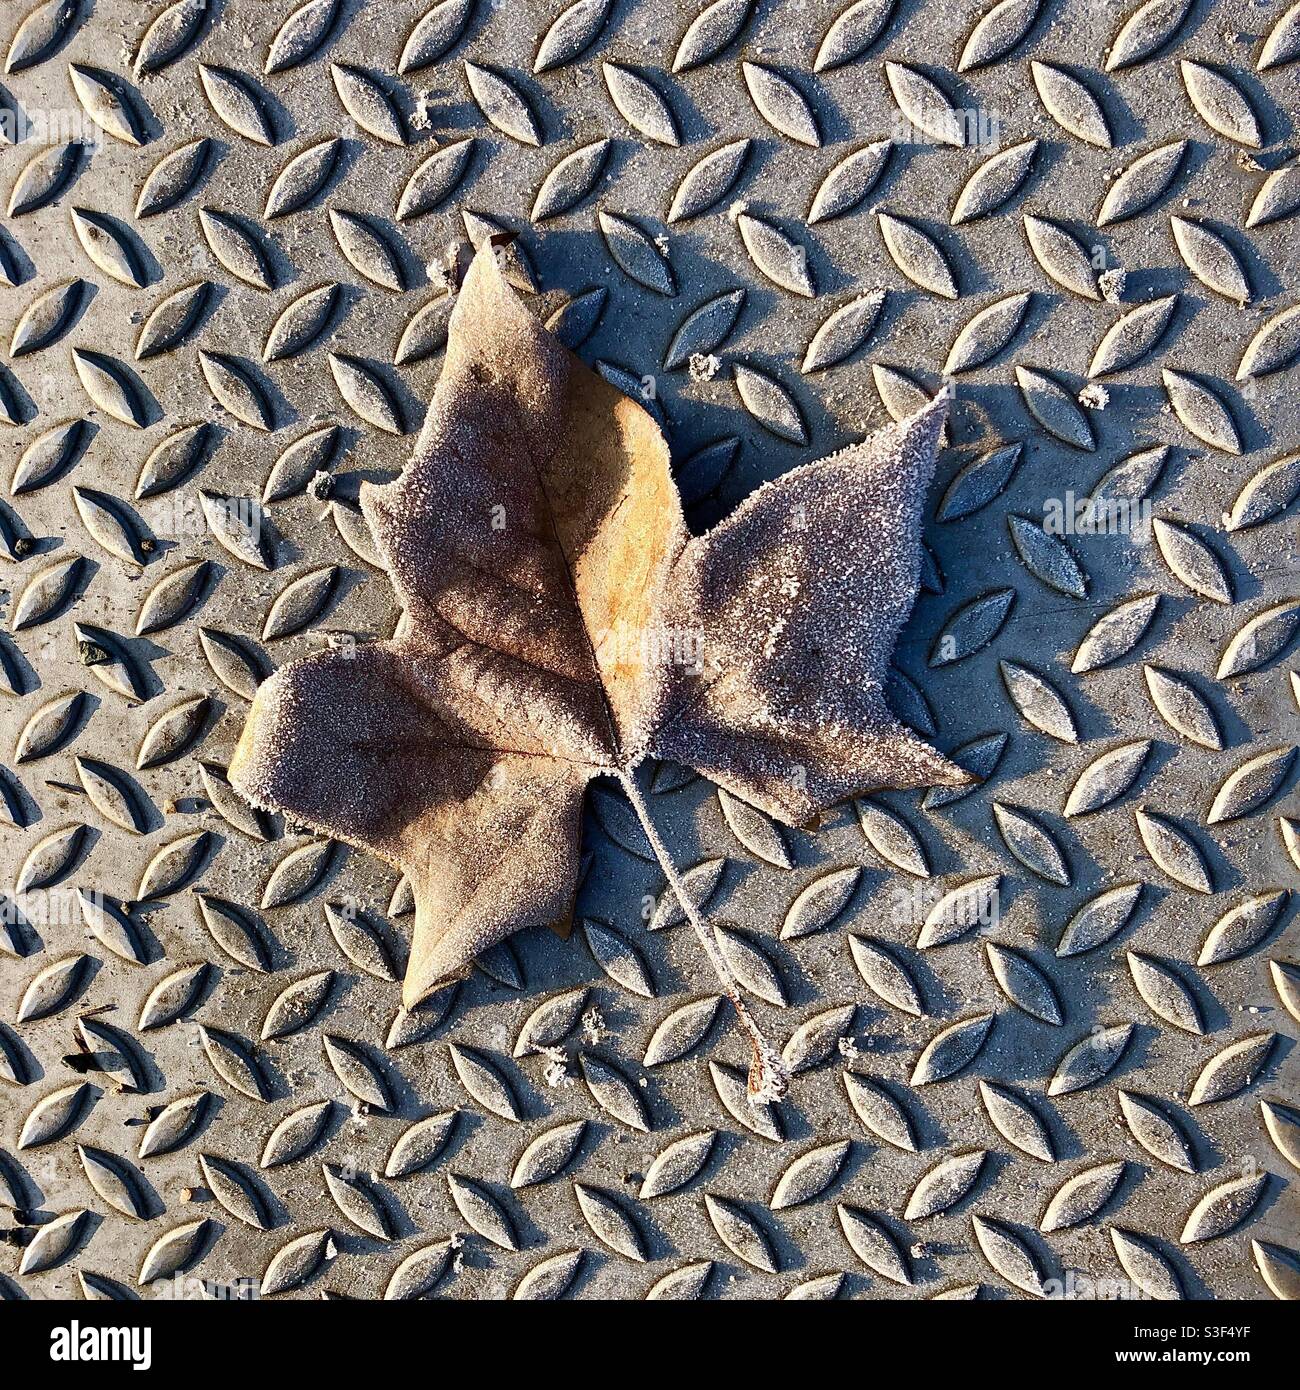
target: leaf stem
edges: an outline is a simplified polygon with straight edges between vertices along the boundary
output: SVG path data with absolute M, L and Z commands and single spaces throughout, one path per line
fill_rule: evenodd
M 751 1042 L 752 1054 L 748 1085 L 751 1103 L 767 1103 L 781 1098 L 788 1088 L 789 1072 L 778 1052 L 769 1043 L 751 1014 L 743 997 L 740 984 L 721 951 L 713 932 L 704 922 L 667 848 L 651 818 L 647 804 L 635 779 L 634 770 L 618 768 L 616 772 L 670 886 L 678 900 L 741 1023 Z

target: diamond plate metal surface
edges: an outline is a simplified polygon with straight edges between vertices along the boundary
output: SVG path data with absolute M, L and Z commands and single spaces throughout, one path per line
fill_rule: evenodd
M 1294 793 L 1296 566 L 1300 10 L 1275 3 L 772 3 L 198 0 L 8 3 L 0 14 L 3 189 L 0 533 L 4 946 L 0 983 L 0 1199 L 6 1207 L 0 1293 L 15 1297 L 142 1297 L 175 1275 L 215 1292 L 251 1279 L 266 1297 L 1034 1297 L 1122 1279 L 1153 1297 L 1295 1297 L 1299 1286 L 1297 1031 L 1300 965 L 1289 897 L 1300 863 Z M 400 469 L 439 369 L 449 253 L 498 226 L 519 232 L 514 273 L 583 355 L 661 414 L 696 525 L 707 525 L 762 479 L 860 436 L 954 375 L 960 390 L 926 536 L 935 562 L 898 658 L 898 712 L 988 779 L 964 798 L 887 793 L 799 835 L 661 767 L 652 806 L 728 933 L 728 952 L 798 1070 L 787 1102 L 756 1112 L 743 1099 L 745 1052 L 614 788 L 591 798 L 588 871 L 572 941 L 526 932 L 427 1012 L 399 1013 L 403 894 L 382 866 L 249 811 L 222 779 L 253 688 L 271 668 L 327 642 L 389 635 L 398 615 L 352 505 L 358 481 Z M 1054 523 L 1094 495 L 1151 527 L 1093 536 Z M 254 544 L 237 523 L 258 503 L 269 522 Z

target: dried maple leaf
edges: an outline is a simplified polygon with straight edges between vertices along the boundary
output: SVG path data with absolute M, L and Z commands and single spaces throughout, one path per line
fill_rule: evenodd
M 647 755 L 685 763 L 788 824 L 804 824 L 830 804 L 869 788 L 965 783 L 970 777 L 891 718 L 881 694 L 891 649 L 917 593 L 921 510 L 946 410 L 946 396 L 862 444 L 768 482 L 704 537 L 688 535 L 663 438 L 650 414 L 583 365 L 535 320 L 504 281 L 492 246 L 475 256 L 451 317 L 444 369 L 413 459 L 394 483 L 362 488 L 362 507 L 406 615 L 394 640 L 319 653 L 288 665 L 260 687 L 229 773 L 249 799 L 381 856 L 406 872 L 417 910 L 403 1003 L 411 1008 L 483 951 L 524 926 L 568 922 L 578 874 L 581 808 L 586 783 L 604 773 L 621 779 L 673 886 L 767 1067 L 767 1090 L 777 1067 L 711 934 L 701 922 L 647 813 L 632 772 Z

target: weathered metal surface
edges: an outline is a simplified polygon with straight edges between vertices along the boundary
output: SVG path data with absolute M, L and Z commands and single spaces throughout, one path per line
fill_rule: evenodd
M 1298 13 L 1279 4 L 885 3 L 547 4 L 52 1 L 0 15 L 3 106 L 33 126 L 3 150 L 3 560 L 3 886 L 17 905 L 0 974 L 0 1161 L 20 1238 L 0 1249 L 0 1291 L 17 1296 L 121 1296 L 178 1271 L 215 1289 L 252 1279 L 266 1296 L 835 1296 L 1087 1294 L 1084 1281 L 1129 1280 L 1154 1296 L 1296 1296 L 1296 1035 L 1300 966 L 1289 898 L 1300 863 L 1294 803 L 1297 430 Z M 763 479 L 862 434 L 952 372 L 961 392 L 927 535 L 937 565 L 899 653 L 901 712 L 989 773 L 982 788 L 953 803 L 887 794 L 809 834 L 784 834 L 664 770 L 652 804 L 683 864 L 726 860 L 711 910 L 748 933 L 767 1026 L 805 1060 L 786 1103 L 757 1118 L 735 1094 L 746 1054 L 685 931 L 653 917 L 663 880 L 628 838 L 615 790 L 592 803 L 589 872 L 572 941 L 525 933 L 427 1017 L 397 1015 L 404 920 L 389 872 L 241 809 L 220 778 L 260 674 L 327 641 L 388 634 L 397 612 L 348 505 L 360 477 L 400 468 L 438 369 L 447 252 L 495 224 L 520 232 L 520 259 L 583 352 L 660 409 L 701 526 Z M 1151 504 L 1111 511 L 1117 533 L 1086 536 L 1055 524 L 1108 475 L 1107 495 Z M 266 499 L 261 546 L 231 535 L 225 499 Z M 941 902 L 961 889 L 980 917 L 964 932 Z M 559 1052 L 520 1046 L 530 1022 Z

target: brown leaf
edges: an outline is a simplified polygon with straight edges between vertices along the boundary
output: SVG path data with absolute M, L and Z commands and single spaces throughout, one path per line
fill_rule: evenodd
M 688 542 L 669 577 L 660 622 L 667 630 L 695 630 L 701 639 L 703 671 L 678 662 L 662 671 L 650 750 L 655 757 L 686 764 L 788 824 L 807 824 L 830 805 L 870 788 L 956 785 L 974 780 L 897 722 L 888 711 L 882 692 L 895 639 L 914 602 L 919 582 L 921 513 L 947 408 L 944 394 L 928 407 L 829 458 L 804 465 L 759 488 L 713 530 Z
M 950 784 L 971 780 L 889 716 L 880 693 L 890 652 L 918 588 L 920 514 L 946 409 L 946 396 L 871 440 L 764 486 L 708 535 L 688 538 L 663 436 L 647 412 L 583 365 L 532 317 L 502 277 L 496 246 L 476 254 L 450 320 L 445 366 L 415 456 L 395 483 L 364 487 L 361 504 L 406 615 L 396 640 L 318 654 L 288 665 L 259 687 L 229 779 L 257 805 L 276 808 L 328 835 L 372 850 L 408 874 L 417 914 L 403 1001 L 409 1009 L 489 947 L 522 927 L 568 920 L 578 874 L 581 806 L 585 784 L 600 773 L 627 775 L 648 754 L 689 764 L 788 824 L 805 822 L 831 803 L 874 787 Z

